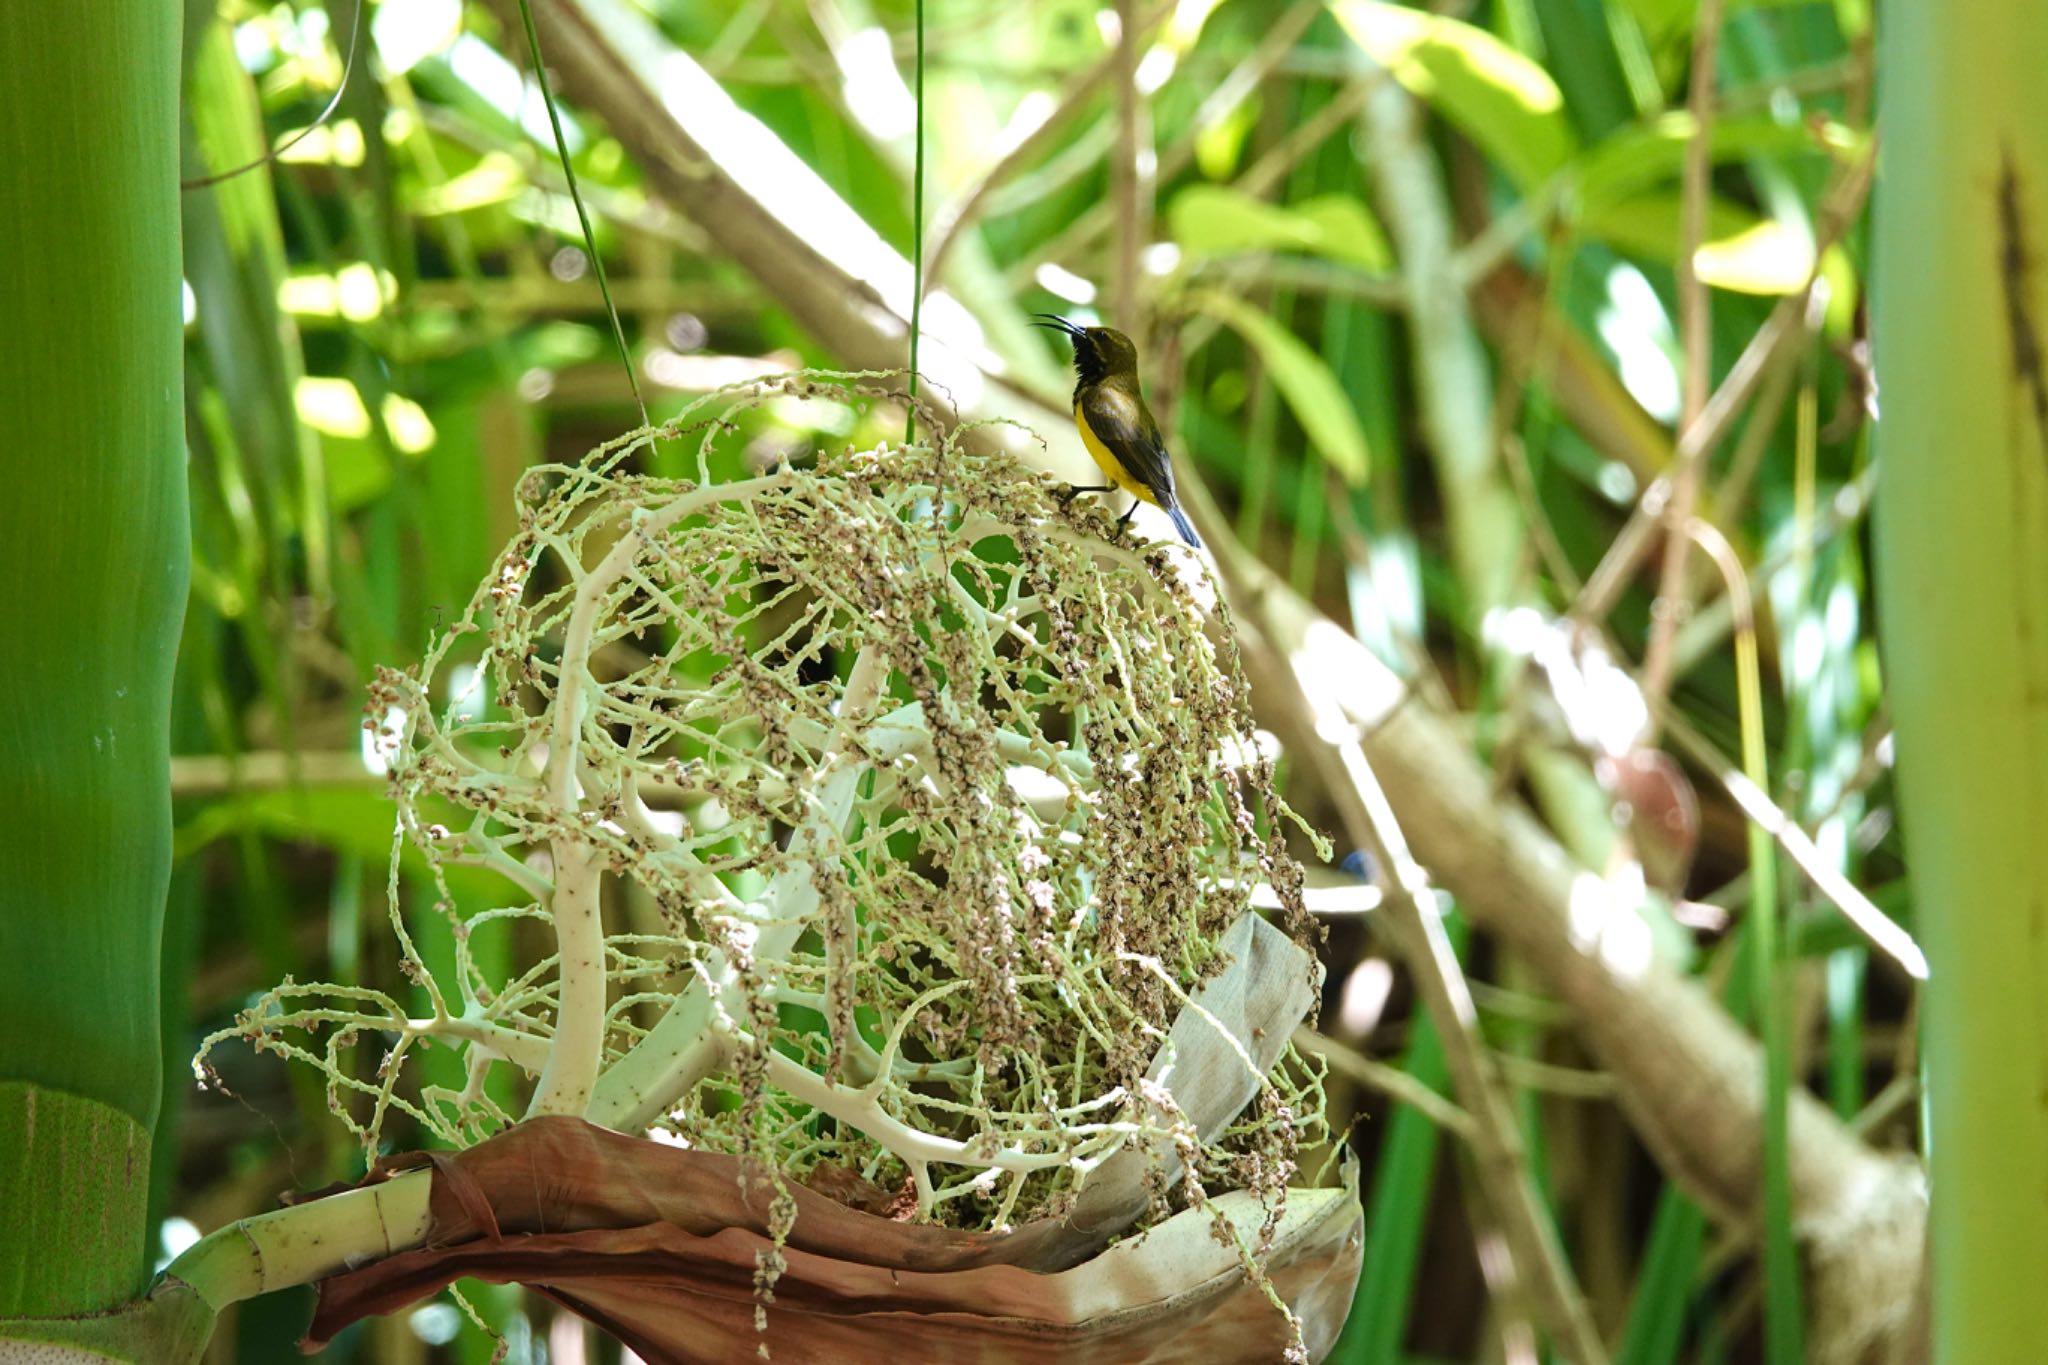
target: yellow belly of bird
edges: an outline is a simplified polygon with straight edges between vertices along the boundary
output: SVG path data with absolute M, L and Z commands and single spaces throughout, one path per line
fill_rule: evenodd
M 1158 499 L 1147 487 L 1128 472 L 1122 463 L 1097 437 L 1089 425 L 1078 403 L 1074 410 L 1075 423 L 1086 449 L 1107 478 L 1116 485 L 1142 501 L 1158 506 Z

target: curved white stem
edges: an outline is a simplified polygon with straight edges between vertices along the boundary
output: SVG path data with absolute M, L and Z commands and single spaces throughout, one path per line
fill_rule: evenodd
M 233 1222 L 200 1240 L 171 1263 L 166 1274 L 189 1285 L 215 1310 L 273 1290 L 305 1284 L 371 1259 L 379 1259 L 423 1244 L 430 1227 L 431 1169 L 409 1171 L 384 1182 Z
M 707 965 L 706 979 L 690 984 L 656 1026 L 601 1078 L 586 1115 L 591 1121 L 626 1132 L 643 1129 L 720 1063 L 724 1050 L 710 1032 L 715 1010 L 734 1020 L 746 1017 L 738 970 L 715 952 Z M 876 650 L 866 648 L 855 658 L 840 704 L 840 734 L 815 773 L 810 816 L 790 839 L 788 860 L 772 879 L 759 904 L 761 922 L 750 952 L 758 963 L 784 958 L 805 931 L 820 902 L 812 864 L 845 826 L 867 763 L 852 741 L 887 680 L 887 665 Z
M 527 1114 L 583 1114 L 590 1103 L 602 1060 L 606 998 L 599 864 L 587 844 L 571 835 L 552 840 L 557 882 L 550 903 L 559 949 L 558 1019 L 549 1057 Z M 548 773 L 549 794 L 562 819 L 573 827 L 579 804 L 576 777 L 593 638 L 608 595 L 651 538 L 712 503 L 745 499 L 787 480 L 778 474 L 738 483 L 706 486 L 677 497 L 652 512 L 633 514 L 628 530 L 595 567 L 580 579 L 569 618 L 554 705 Z
M 600 903 L 601 867 L 593 851 L 576 839 L 556 838 L 551 845 L 556 863 L 556 882 L 551 908 L 559 950 L 557 1025 L 527 1117 L 555 1114 L 582 1116 L 589 1102 L 602 1060 L 607 980 L 604 968 L 605 946 Z

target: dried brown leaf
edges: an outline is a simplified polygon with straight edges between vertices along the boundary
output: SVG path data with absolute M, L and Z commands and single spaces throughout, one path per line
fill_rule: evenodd
M 1077 1233 L 1057 1223 L 1030 1224 L 1004 1235 L 905 1223 L 857 1211 L 800 1185 L 787 1188 L 798 1209 L 763 1335 L 755 1329 L 757 1256 L 773 1250 L 768 1224 L 774 1184 L 731 1156 L 679 1149 L 557 1116 L 530 1121 L 462 1153 L 415 1154 L 379 1172 L 432 1163 L 435 1169 L 429 1244 L 324 1280 L 305 1348 L 313 1351 L 360 1317 L 396 1311 L 466 1276 L 527 1285 L 607 1330 L 653 1364 L 750 1359 L 762 1344 L 784 1365 L 900 1357 L 923 1361 L 1200 1362 L 1279 1359 L 1289 1339 L 1289 1325 L 1213 1226 L 1221 1215 L 1248 1245 L 1267 1212 L 1249 1193 L 1226 1194 L 1059 1273 L 1031 1268 L 1060 1262 Z M 1327 1352 L 1348 1310 L 1360 1263 L 1362 1213 L 1349 1172 L 1341 1189 L 1293 1190 L 1263 1273 L 1299 1317 L 1311 1359 Z

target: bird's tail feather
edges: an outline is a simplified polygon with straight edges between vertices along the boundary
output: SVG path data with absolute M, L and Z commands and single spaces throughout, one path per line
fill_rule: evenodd
M 1196 533 L 1190 521 L 1185 514 L 1178 506 L 1169 504 L 1164 509 L 1182 538 L 1189 546 L 1199 549 L 1202 543 Z

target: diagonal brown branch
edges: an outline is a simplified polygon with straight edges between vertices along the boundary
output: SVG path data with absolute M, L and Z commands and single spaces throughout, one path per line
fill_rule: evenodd
M 667 112 L 655 90 L 633 74 L 627 56 L 616 48 L 582 6 L 554 0 L 533 0 L 531 8 L 549 66 L 559 73 L 563 92 L 583 107 L 600 112 L 622 142 L 636 153 L 653 192 L 700 226 L 744 270 L 775 292 L 799 324 L 848 364 L 876 369 L 903 364 L 908 328 L 869 287 L 844 272 L 740 188 Z M 513 31 L 520 25 L 517 0 L 485 0 L 485 7 Z
M 1218 554 L 1234 599 L 1252 604 L 1248 670 L 1258 673 L 1264 699 L 1278 701 L 1297 732 L 1310 736 L 1301 747 L 1337 809 L 1346 838 L 1389 871 L 1384 923 L 1407 961 L 1425 1007 L 1441 1038 L 1454 1089 L 1471 1120 L 1463 1135 L 1470 1141 L 1480 1185 L 1499 1223 L 1531 1315 L 1567 1358 L 1590 1365 L 1608 1358 L 1533 1177 L 1512 1105 L 1501 1088 L 1481 1037 L 1469 987 L 1438 917 L 1422 904 L 1432 893 L 1429 875 L 1414 856 L 1387 794 L 1345 715 L 1334 673 L 1320 667 L 1308 651 L 1278 649 L 1265 619 L 1277 599 L 1278 583 L 1253 584 L 1269 575 L 1262 567 L 1226 549 Z
M 1420 861 L 1474 922 L 1523 954 L 1568 1005 L 1581 1036 L 1617 1084 L 1619 1101 L 1667 1174 L 1718 1218 L 1731 1222 L 1750 1215 L 1761 1188 L 1762 1058 L 1758 1044 L 1698 985 L 1649 953 L 1633 907 L 1617 902 L 1603 880 L 1579 867 L 1520 804 L 1501 795 L 1454 729 L 1364 647 L 1254 562 L 1234 566 L 1230 592 L 1271 647 L 1248 650 L 1247 671 L 1262 698 L 1287 689 L 1300 657 L 1344 683 L 1341 706 Z M 1795 1215 L 1813 1265 L 1816 1358 L 1887 1359 L 1905 1335 L 1922 1264 L 1927 1189 L 1917 1162 L 1872 1151 L 1814 1098 L 1801 1089 L 1793 1095 L 1789 1127 Z M 1329 747 L 1319 734 L 1282 715 L 1282 737 L 1300 753 Z

